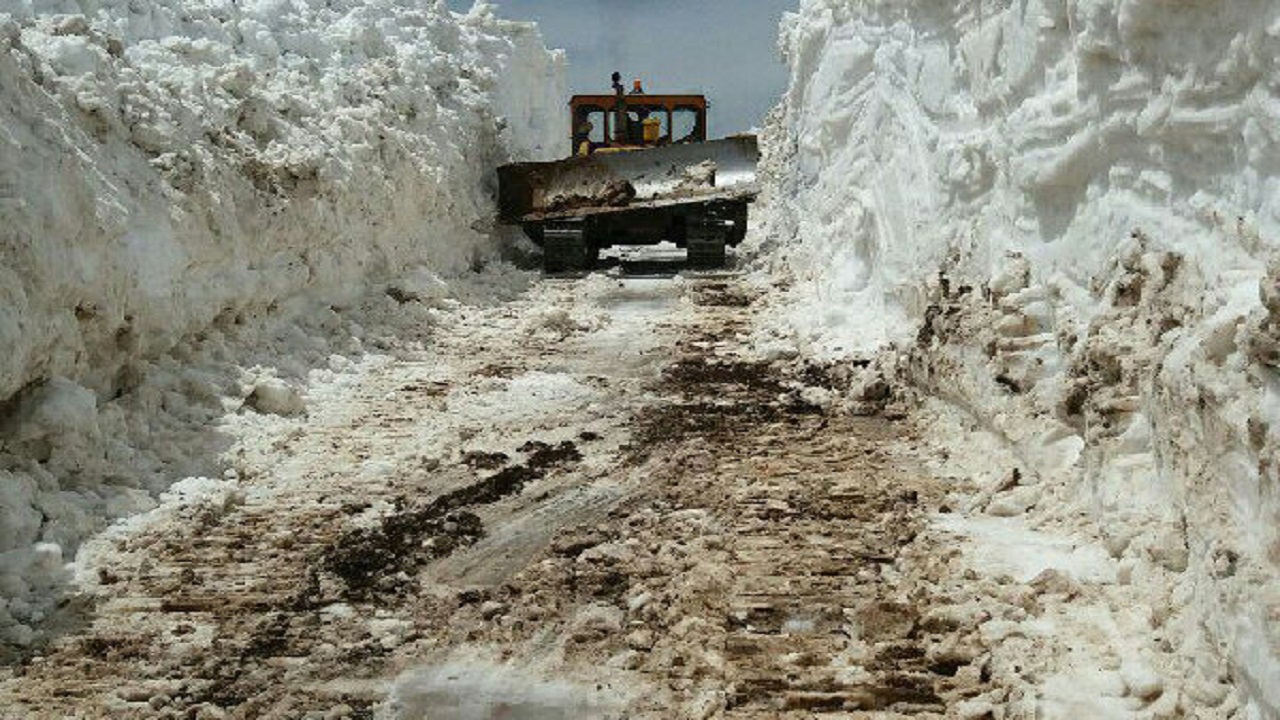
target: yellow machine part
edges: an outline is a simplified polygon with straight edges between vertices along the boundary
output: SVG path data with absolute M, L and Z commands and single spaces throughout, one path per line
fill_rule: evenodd
M 661 120 L 651 117 L 646 119 L 642 122 L 643 130 L 643 139 L 646 144 L 652 143 L 656 143 L 659 139 L 661 135 Z

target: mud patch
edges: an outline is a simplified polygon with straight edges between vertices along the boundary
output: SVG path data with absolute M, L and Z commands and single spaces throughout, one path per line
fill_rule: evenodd
M 571 441 L 566 441 L 553 445 L 539 441 L 529 441 L 520 447 L 519 451 L 527 455 L 525 466 L 535 471 L 543 471 L 569 463 L 580 461 L 582 456 L 575 443 Z
M 821 408 L 803 403 L 719 404 L 699 402 L 663 408 L 644 410 L 636 415 L 634 440 L 632 447 L 636 459 L 648 457 L 662 445 L 685 439 L 706 439 L 718 437 L 726 440 L 757 431 L 763 425 L 798 422 L 799 416 L 821 413 Z
M 744 308 L 750 307 L 755 300 L 746 291 L 735 283 L 731 284 L 726 282 L 707 282 L 698 287 L 695 297 L 695 304 L 704 307 Z
M 797 379 L 808 387 L 815 387 L 831 391 L 839 391 L 848 387 L 850 383 L 847 370 L 843 367 L 837 364 L 808 361 L 803 364 L 797 372 Z M 870 359 L 859 362 L 851 363 L 852 367 L 866 367 L 870 365 Z
M 510 461 L 510 457 L 506 453 L 496 452 L 490 452 L 472 451 L 466 453 L 462 458 L 462 464 L 477 470 L 495 470 L 505 466 Z
M 711 385 L 736 385 L 745 390 L 768 395 L 784 392 L 784 388 L 777 374 L 769 363 L 761 362 L 717 360 L 700 357 L 682 359 L 668 367 L 663 374 L 666 389 L 706 393 Z
M 151 642 L 148 638 L 132 637 L 127 638 L 119 637 L 93 637 L 80 640 L 81 650 L 86 656 L 101 660 L 106 660 L 110 661 L 143 657 L 149 652 Z
M 512 379 L 521 371 L 512 365 L 502 364 L 488 364 L 475 371 L 475 375 L 479 377 L 506 379 Z
M 647 408 L 638 413 L 634 425 L 633 459 L 638 461 L 649 456 L 655 447 L 677 444 L 691 439 L 712 440 L 719 438 L 726 440 L 776 424 L 796 424 L 804 416 L 823 414 L 822 408 L 804 400 L 799 392 L 788 385 L 786 376 L 770 363 L 717 358 L 696 355 L 683 357 L 665 370 L 659 388 L 680 398 L 669 403 Z
M 525 463 L 507 467 L 482 480 L 440 496 L 422 506 L 406 508 L 403 497 L 396 512 L 382 519 L 377 527 L 355 529 L 345 533 L 323 559 L 322 568 L 342 580 L 347 597 L 366 600 L 376 596 L 384 600 L 400 592 L 410 581 L 408 573 L 422 564 L 448 555 L 481 539 L 485 534 L 482 520 L 467 508 L 490 504 L 523 491 L 528 484 L 544 477 L 548 471 L 582 459 L 575 443 L 568 441 L 553 445 L 531 440 L 520 448 L 529 455 Z M 484 462 L 491 462 L 494 456 L 484 457 Z

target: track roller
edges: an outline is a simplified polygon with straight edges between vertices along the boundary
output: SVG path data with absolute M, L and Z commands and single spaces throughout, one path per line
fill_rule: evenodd
M 724 221 L 710 219 L 688 227 L 686 239 L 687 263 L 690 267 L 703 269 L 723 267 L 726 263 L 726 243 L 732 224 Z
M 544 272 L 548 274 L 570 273 L 590 269 L 599 251 L 592 250 L 585 236 L 585 224 L 581 221 L 548 223 L 545 227 L 542 238 Z

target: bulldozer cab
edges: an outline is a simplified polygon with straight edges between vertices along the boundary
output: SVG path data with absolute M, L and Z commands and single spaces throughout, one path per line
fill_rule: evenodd
M 707 137 L 707 100 L 702 95 L 657 95 L 633 93 L 625 95 L 578 95 L 571 98 L 572 155 L 621 152 L 682 143 L 706 142 Z

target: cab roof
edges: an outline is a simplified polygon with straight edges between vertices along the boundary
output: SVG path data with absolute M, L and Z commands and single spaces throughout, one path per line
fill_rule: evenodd
M 642 105 L 667 107 L 672 109 L 679 108 L 693 108 L 702 110 L 706 108 L 707 103 L 705 95 L 685 94 L 627 94 L 623 96 L 627 105 Z M 573 107 L 588 106 L 597 106 L 608 109 L 614 106 L 618 96 L 613 94 L 590 94 L 572 96 L 569 104 Z

